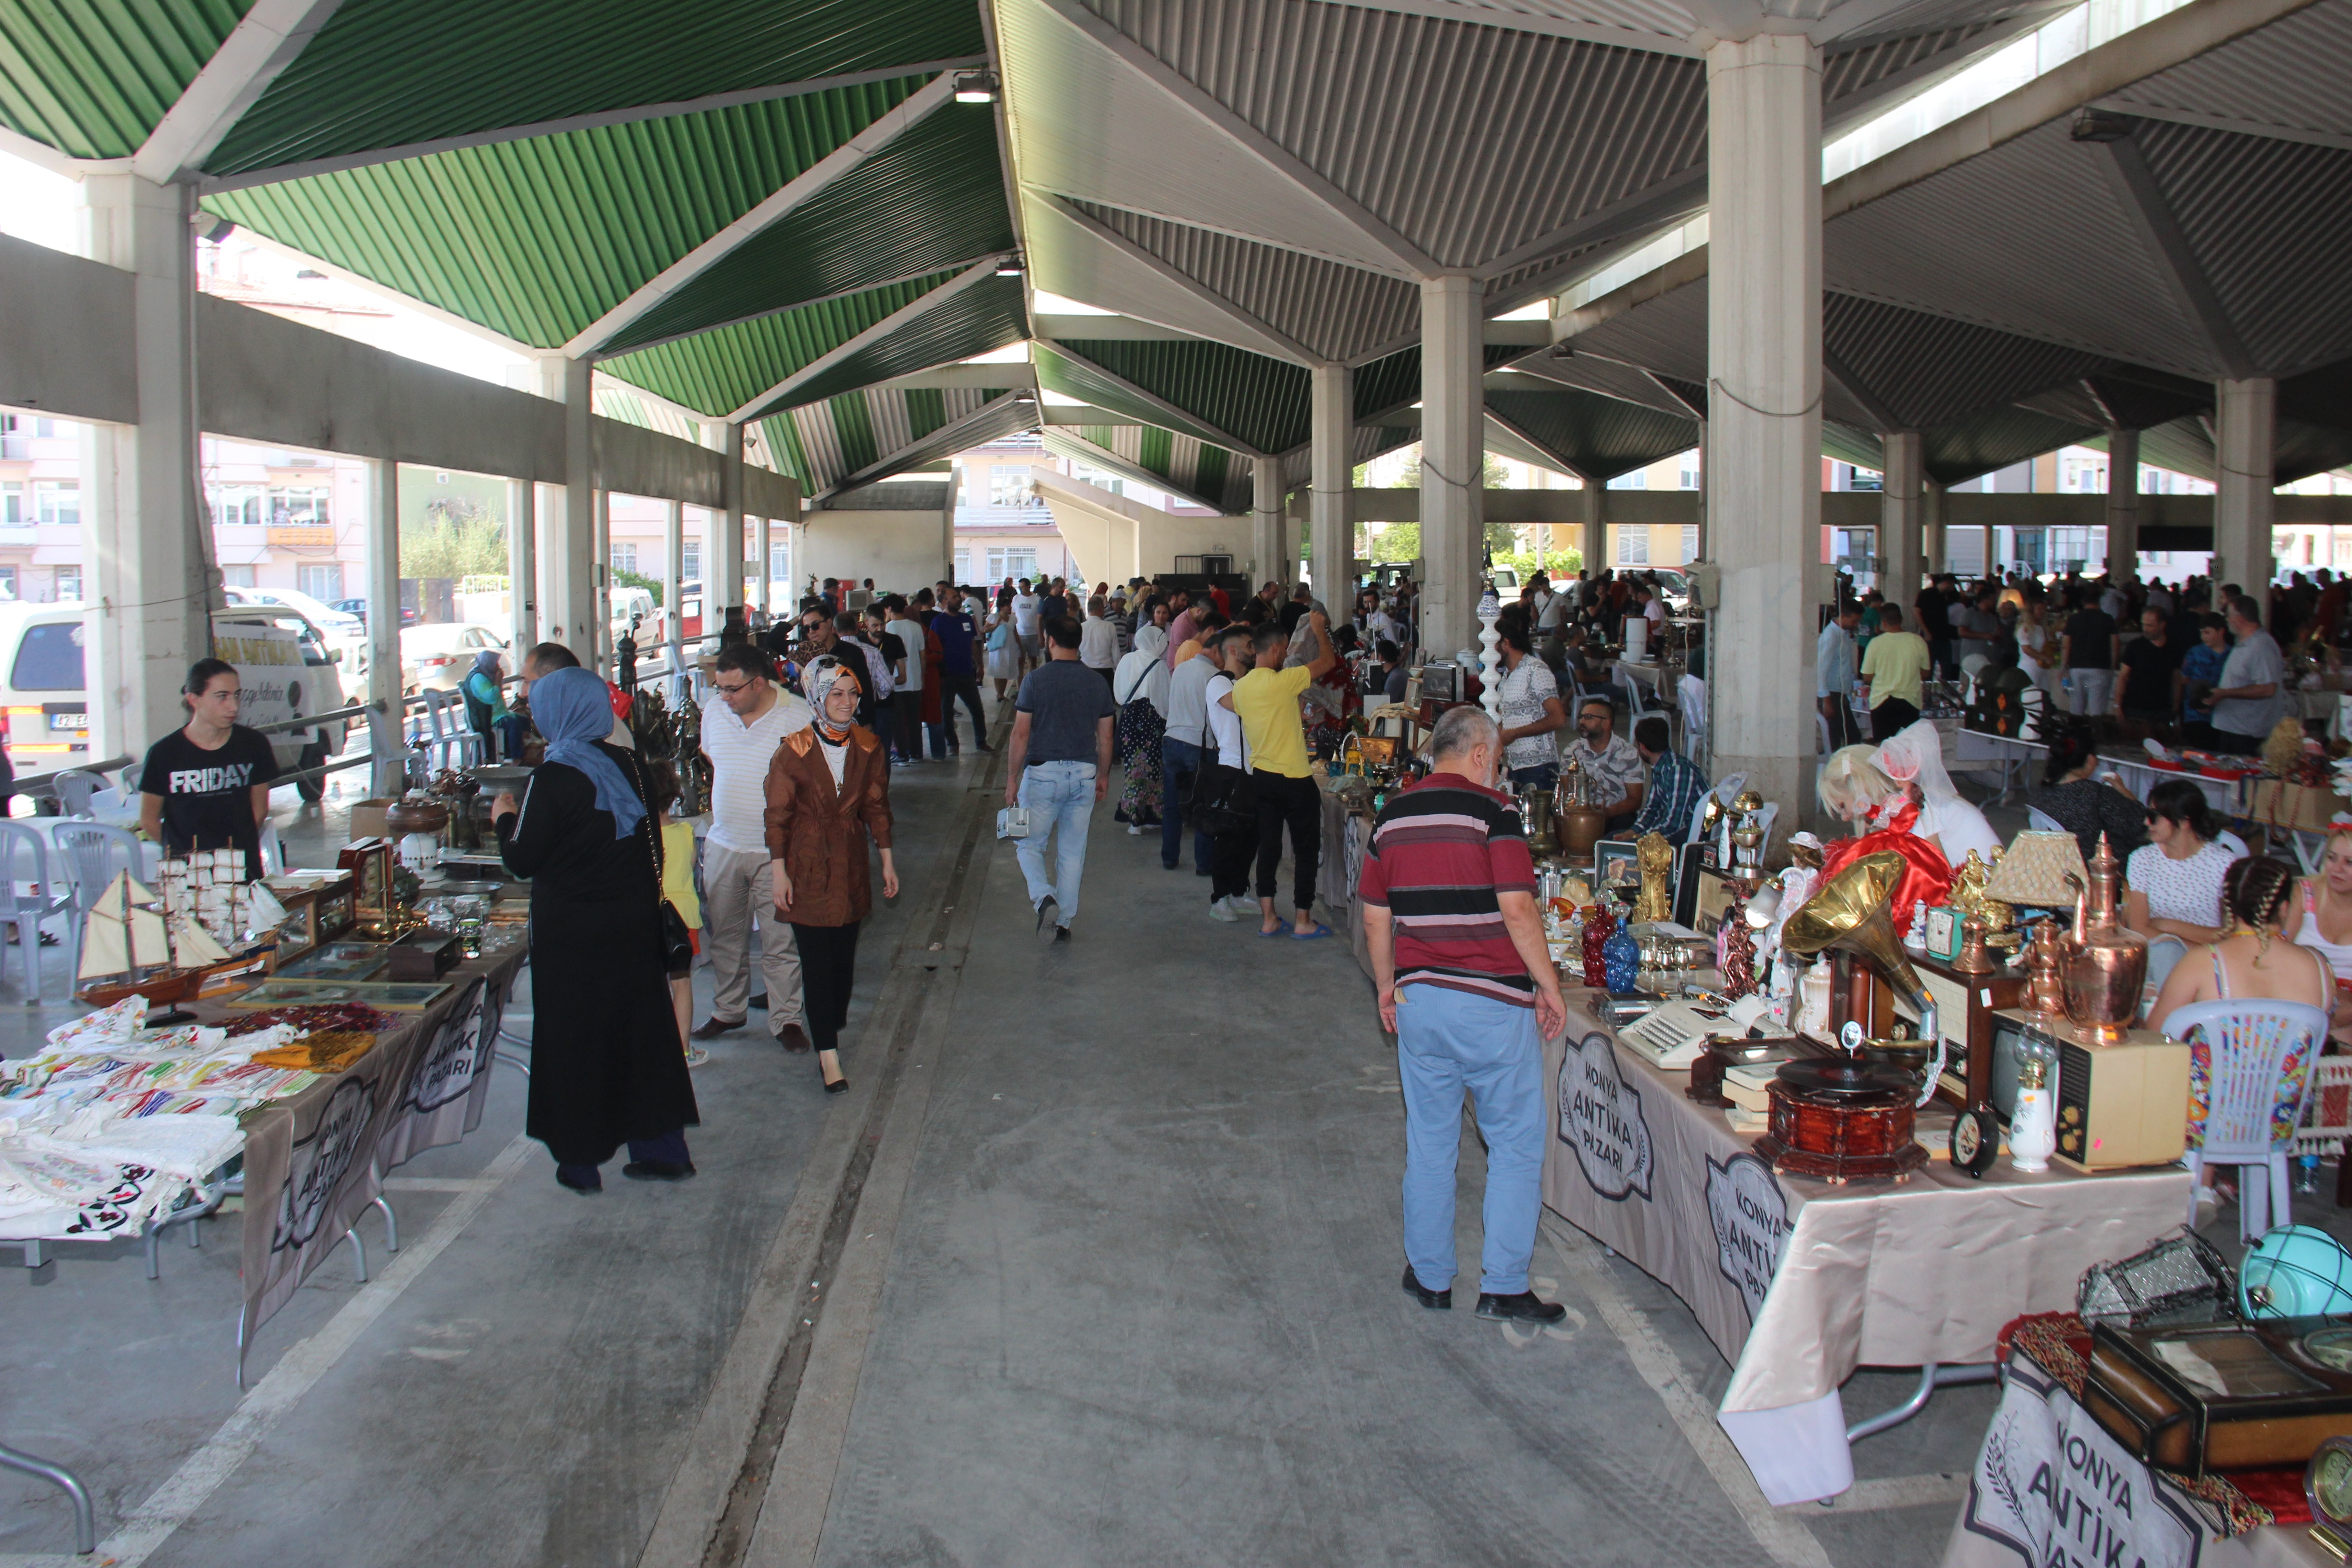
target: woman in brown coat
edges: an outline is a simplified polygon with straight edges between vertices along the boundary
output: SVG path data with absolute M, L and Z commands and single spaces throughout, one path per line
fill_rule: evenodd
M 794 931 L 803 968 L 806 1019 L 827 1093 L 847 1089 L 836 1053 L 851 995 L 858 927 L 872 907 L 866 840 L 869 836 L 880 853 L 883 897 L 894 898 L 899 889 L 892 854 L 887 760 L 881 741 L 854 722 L 861 697 L 861 671 L 828 654 L 810 662 L 802 682 L 814 711 L 814 726 L 786 736 L 774 753 L 765 788 L 765 818 L 775 909 Z

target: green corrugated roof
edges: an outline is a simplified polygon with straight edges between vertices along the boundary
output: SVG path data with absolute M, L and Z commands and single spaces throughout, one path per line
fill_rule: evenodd
M 1354 376 L 1356 418 L 1360 421 L 1417 403 L 1421 397 L 1422 358 L 1418 344 L 1357 368 Z M 1484 366 L 1490 371 L 1527 353 L 1523 347 L 1488 343 L 1484 350 Z
M 785 406 L 814 402 L 902 375 L 967 359 L 1023 341 L 1028 331 L 1024 300 L 1019 279 L 995 276 L 964 289 L 836 363 L 813 379 L 792 389 L 779 404 L 756 411 L 754 418 Z
M 978 55 L 985 49 L 978 6 L 929 0 L 345 0 L 324 29 L 241 120 L 206 163 L 208 173 L 229 174 L 576 116 Z
M 1697 422 L 1594 393 L 1563 387 L 1557 391 L 1488 391 L 1485 396 L 1488 410 L 1522 437 L 1588 477 L 1605 480 L 1690 448 L 1698 440 Z
M 780 222 L 752 237 L 610 340 L 614 352 L 889 279 L 947 268 L 1015 247 L 992 116 L 983 109 L 948 103 Z
M 930 438 L 992 408 L 1000 419 L 979 422 L 971 439 L 957 439 L 954 450 L 1028 426 L 1034 419 L 1034 404 L 1013 397 L 1009 389 L 866 389 L 800 406 L 759 421 L 785 470 L 801 481 L 804 495 L 816 500 L 853 481 L 867 482 L 950 454 L 925 445 Z
M 566 342 L 658 273 L 817 162 L 922 85 L 923 78 L 908 78 L 769 102 L 454 152 L 207 196 L 205 206 L 275 239 L 530 344 L 551 349 Z M 877 281 L 906 275 L 885 269 L 856 280 Z
M 1066 340 L 1059 346 L 1200 420 L 1207 430 L 1255 452 L 1280 453 L 1308 439 L 1311 374 L 1307 368 L 1208 340 Z
M 76 157 L 111 158 L 133 154 L 242 17 L 251 0 L 0 0 L 0 123 Z
M 1041 387 L 1134 419 L 1140 423 L 1162 425 L 1200 440 L 1223 445 L 1233 438 L 1181 413 L 1163 409 L 1091 363 L 1064 351 L 1061 345 L 1037 340 L 1032 347 L 1033 363 Z
M 713 416 L 728 415 L 950 279 L 943 274 L 797 308 L 601 362 L 598 367 L 606 374 Z
M 1057 434 L 1070 434 L 1131 466 L 1175 491 L 1195 498 L 1223 512 L 1247 511 L 1252 504 L 1252 465 L 1244 458 L 1223 447 L 1150 424 L 1134 425 L 1048 426 L 1043 434 L 1050 446 Z M 1084 456 L 1080 449 L 1072 448 L 1065 454 Z

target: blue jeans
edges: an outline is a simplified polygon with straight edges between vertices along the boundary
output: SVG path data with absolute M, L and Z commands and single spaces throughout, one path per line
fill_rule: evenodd
M 1161 744 L 1162 784 L 1161 858 L 1164 868 L 1175 868 L 1181 861 L 1183 798 L 1192 788 L 1202 760 L 1202 747 L 1164 736 Z M 1196 826 L 1193 837 L 1193 865 L 1196 872 L 1209 869 L 1215 851 L 1210 837 Z
M 1070 927 L 1077 910 L 1087 834 L 1096 799 L 1096 765 L 1091 763 L 1058 761 L 1031 764 L 1023 773 L 1018 794 L 1019 804 L 1032 812 L 1029 837 L 1015 841 L 1015 850 L 1033 908 L 1050 894 L 1057 900 L 1057 924 Z M 1046 878 L 1046 837 L 1053 836 L 1055 865 L 1052 879 Z
M 1539 1206 L 1545 1114 L 1540 1040 L 1534 1009 L 1431 984 L 1412 984 L 1397 992 L 1399 1061 L 1406 1113 L 1407 1158 L 1402 1185 L 1403 1234 L 1408 1259 L 1424 1289 L 1444 1289 L 1456 1271 L 1454 1218 L 1462 1096 L 1465 1087 L 1475 1098 L 1478 1128 L 1487 1148 L 1481 1292 L 1506 1296 L 1527 1291 Z

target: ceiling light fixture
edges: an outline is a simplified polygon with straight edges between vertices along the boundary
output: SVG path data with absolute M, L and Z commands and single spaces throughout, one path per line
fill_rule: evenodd
M 1000 260 L 995 276 L 1006 278 L 1020 278 L 1025 274 L 1025 266 L 1021 256 L 1017 254 Z
M 999 79 L 992 72 L 982 70 L 961 73 L 954 79 L 954 99 L 959 103 L 991 103 L 995 101 L 999 93 Z

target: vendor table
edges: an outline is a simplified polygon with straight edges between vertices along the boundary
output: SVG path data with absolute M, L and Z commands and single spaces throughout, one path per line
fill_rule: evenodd
M 499 952 L 461 963 L 443 977 L 451 988 L 430 1010 L 407 1016 L 349 1068 L 247 1114 L 244 1168 L 243 1288 L 237 1342 L 240 1386 L 246 1350 L 258 1327 L 286 1301 L 381 1193 L 383 1173 L 427 1149 L 457 1142 L 481 1121 L 504 1005 L 527 953 L 518 940 Z M 207 1023 L 221 1022 L 229 1010 L 200 1002 L 193 1006 Z
M 2179 1225 L 2189 1199 L 2189 1174 L 2177 1167 L 2084 1177 L 2060 1171 L 2026 1176 L 2001 1161 L 1980 1181 L 1954 1171 L 1940 1152 L 1906 1184 L 1864 1183 L 1837 1186 L 1774 1173 L 1719 1111 L 1687 1099 L 1688 1073 L 1654 1070 L 1591 1016 L 1582 988 L 1568 988 L 1568 1034 L 1546 1044 L 1547 1082 L 1554 1098 L 1543 1179 L 1545 1205 L 1659 1279 L 1685 1301 L 1735 1370 L 1718 1417 L 1774 1505 L 1834 1496 L 1853 1484 L 1839 1387 L 1858 1366 L 1928 1366 L 1989 1363 L 2001 1325 L 2024 1313 L 2072 1308 L 2078 1277 L 2088 1265 L 2129 1255 Z
M 1350 811 L 1342 797 L 1328 787 L 1331 781 L 1324 780 L 1321 791 L 1322 830 L 1318 889 L 1333 931 L 1346 934 L 1360 967 L 1370 973 L 1370 952 L 1360 907 L 1356 896 L 1365 848 L 1372 825 L 1370 819 Z
M 2036 786 L 2048 747 L 2041 742 L 1961 728 L 1953 732 L 1946 755 L 1947 767 L 1955 773 L 1994 769 L 2000 772 L 2003 798 L 2017 788 Z M 2144 752 L 2137 754 L 2102 752 L 2103 767 L 2113 767 L 2137 798 L 2145 801 L 2155 785 L 2167 780 L 2184 780 L 2197 786 L 2215 809 L 2231 817 L 2242 814 L 2242 787 L 2236 781 L 2214 778 L 2194 772 L 2160 769 L 2152 765 Z
M 2020 1563 L 2118 1563 L 2160 1568 L 2303 1568 L 2338 1562 L 2310 1539 L 2307 1523 L 2252 1523 L 2217 1502 L 2210 1487 L 2200 1495 L 2176 1478 L 2146 1466 L 2108 1435 L 2074 1399 L 2064 1380 L 2020 1347 L 2010 1355 L 2003 1394 L 1971 1473 L 1969 1489 L 1942 1557 L 1943 1568 L 2013 1568 Z M 2268 1500 L 2302 1517 L 2301 1498 L 2280 1498 L 2274 1484 Z

